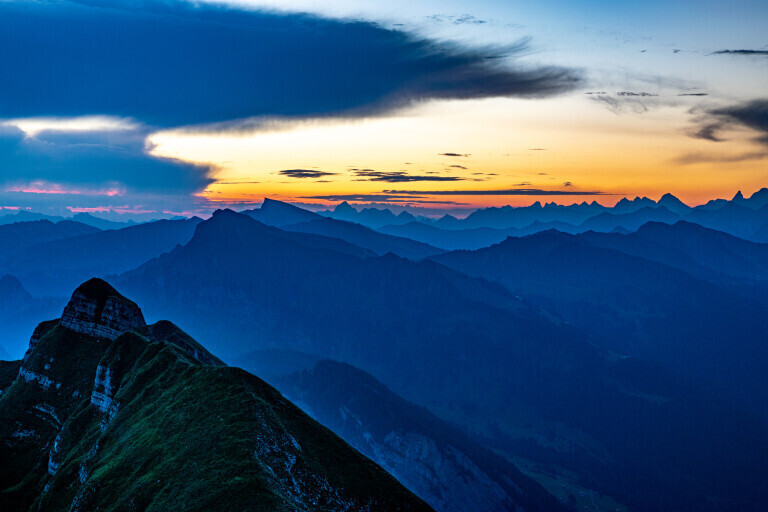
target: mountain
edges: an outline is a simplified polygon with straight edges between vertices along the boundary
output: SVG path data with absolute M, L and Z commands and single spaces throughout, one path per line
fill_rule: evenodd
M 766 413 L 768 390 L 760 370 L 768 363 L 768 347 L 761 341 L 768 326 L 768 309 L 763 304 L 690 275 L 678 269 L 590 243 L 588 238 L 551 231 L 520 238 L 510 238 L 500 244 L 475 251 L 457 251 L 433 257 L 435 261 L 471 275 L 499 282 L 514 294 L 538 304 L 591 333 L 592 343 L 620 354 L 657 361 L 677 372 L 715 382 L 734 397 L 743 400 Z
M 759 209 L 768 205 L 768 188 L 762 188 L 748 198 L 744 198 L 740 191 L 736 195 L 730 202 L 753 209 Z
M 395 225 L 404 224 L 416 220 L 416 217 L 406 211 L 402 211 L 396 215 L 390 210 L 386 208 L 375 208 L 373 207 L 365 208 L 359 211 L 348 203 L 346 200 L 336 206 L 332 211 L 324 212 L 323 215 L 334 219 L 351 222 L 373 228 L 377 228 L 386 225 Z
M 623 235 L 589 232 L 578 235 L 593 245 L 613 249 L 684 270 L 692 275 L 710 280 L 720 281 L 726 278 L 753 281 L 768 281 L 768 244 L 755 243 L 718 231 L 685 221 L 679 221 L 672 225 L 656 222 L 646 223 L 635 232 Z
M 95 216 L 86 212 L 81 212 L 74 215 L 72 219 L 74 221 L 83 223 L 103 230 L 116 229 L 121 229 L 136 224 L 136 222 L 132 220 L 125 222 L 112 221 Z
M 0 273 L 15 275 L 34 296 L 63 296 L 85 279 L 92 276 L 105 276 L 135 268 L 148 260 L 172 249 L 177 245 L 186 243 L 191 237 L 200 218 L 178 221 L 163 220 L 141 224 L 117 230 L 110 230 L 36 244 L 0 261 Z
M 382 255 L 390 253 L 411 259 L 422 259 L 429 256 L 441 253 L 441 250 L 410 239 L 383 234 L 360 224 L 325 217 L 290 204 L 266 198 L 260 209 L 240 212 L 267 225 L 281 228 L 288 231 L 318 235 L 343 240 L 371 252 L 375 255 Z
M 290 399 L 361 452 L 376 462 L 439 512 L 462 511 L 495 512 L 520 510 L 554 512 L 567 509 L 508 461 L 472 440 L 466 434 L 436 417 L 425 409 L 408 402 L 392 392 L 370 375 L 350 365 L 323 359 L 313 369 L 284 377 L 277 382 L 279 389 Z
M 118 285 L 140 301 L 150 317 L 171 313 L 189 333 L 229 362 L 240 360 L 239 354 L 272 352 L 299 355 L 282 359 L 285 369 L 319 359 L 335 359 L 366 371 L 397 394 L 473 435 L 505 458 L 523 461 L 543 481 L 597 497 L 601 494 L 638 511 L 720 511 L 725 502 L 737 510 L 760 511 L 768 495 L 762 481 L 768 449 L 765 420 L 742 402 L 762 391 L 762 381 L 737 400 L 692 369 L 674 372 L 654 361 L 606 348 L 605 330 L 594 333 L 543 308 L 536 296 L 512 293 L 496 283 L 470 277 L 432 261 L 413 262 L 392 255 L 365 258 L 313 246 L 307 235 L 283 231 L 230 211 L 220 211 L 198 225 L 190 242 L 119 277 Z M 719 363 L 732 369 L 737 355 L 745 374 L 738 379 L 756 379 L 755 371 L 762 367 L 754 336 L 738 339 L 765 316 L 763 311 L 724 293 L 710 309 L 674 309 L 685 316 L 687 329 L 702 312 L 713 315 L 681 345 L 677 340 L 671 312 L 658 318 L 612 318 L 610 310 L 596 317 L 642 330 L 671 329 L 664 339 L 675 357 L 711 353 L 716 334 L 729 343 L 732 354 Z M 711 299 L 711 287 L 678 270 L 645 261 L 661 283 L 667 274 L 682 287 L 698 301 Z M 733 314 L 732 332 L 706 332 L 716 316 Z M 539 270 L 526 268 L 533 275 L 551 272 L 548 259 L 543 258 Z M 618 306 L 625 307 L 632 294 L 619 296 Z M 604 306 L 600 303 L 584 312 L 587 317 Z M 619 258 L 641 260 L 614 251 Z M 691 349 L 699 335 L 704 343 Z M 687 298 L 674 293 L 672 302 Z M 641 297 L 653 305 L 653 295 Z M 634 334 L 631 341 L 648 341 Z M 553 276 L 553 290 L 561 286 Z
M 0 279 L 0 326 L 0 344 L 10 357 L 21 357 L 25 350 L 30 331 L 41 318 L 48 318 L 53 316 L 62 308 L 62 302 L 56 299 L 46 298 L 35 298 L 27 291 L 16 277 L 9 275 L 3 275 Z
M 683 215 L 689 212 L 692 208 L 670 193 L 666 193 L 661 197 L 657 203 L 658 207 L 663 207 L 672 212 L 678 215 Z
M 648 206 L 628 213 L 611 213 L 605 212 L 591 218 L 579 225 L 578 232 L 589 231 L 610 232 L 620 228 L 630 231 L 634 231 L 644 224 L 651 221 L 667 223 L 670 224 L 680 220 L 680 216 L 672 212 L 663 206 L 658 206 L 652 207 Z
M 7 214 L 0 216 L 0 225 L 11 224 L 19 222 L 28 222 L 45 220 L 55 224 L 64 221 L 72 221 L 91 226 L 101 230 L 110 229 L 118 229 L 130 226 L 137 223 L 132 220 L 125 222 L 119 222 L 111 221 L 83 212 L 78 213 L 70 218 L 54 215 L 50 215 L 22 210 L 11 214 Z
M 377 255 L 392 253 L 398 256 L 414 260 L 421 259 L 444 252 L 436 247 L 414 240 L 409 237 L 394 236 L 378 232 L 360 224 L 328 218 L 322 218 L 316 220 L 283 226 L 286 231 L 316 234 L 341 239 L 368 250 Z
M 7 213 L 3 215 L 0 215 L 0 225 L 11 224 L 19 222 L 27 222 L 43 220 L 47 220 L 53 223 L 60 222 L 58 221 L 68 220 L 61 216 L 53 216 L 24 210 L 20 210 L 13 213 Z
M 698 207 L 685 216 L 684 220 L 746 239 L 755 233 L 760 227 L 768 222 L 768 205 L 758 208 L 754 208 L 736 203 L 729 202 L 717 209 L 710 209 Z
M 261 208 L 241 212 L 267 225 L 278 227 L 293 224 L 320 219 L 323 217 L 315 213 L 290 204 L 268 198 L 264 198 Z
M 55 223 L 48 220 L 38 220 L 5 224 L 0 224 L 0 260 L 29 247 L 45 242 L 98 232 L 99 229 L 86 224 L 69 220 L 63 220 Z
M 0 364 L 0 508 L 3 510 L 431 510 L 391 476 L 311 419 L 264 382 L 242 370 L 211 363 L 211 356 L 200 347 L 191 352 L 188 346 L 175 344 L 176 337 L 154 338 L 152 326 L 145 326 L 142 311 L 101 279 L 83 283 L 73 294 L 60 319 L 39 325 L 30 341 L 30 348 L 23 362 Z M 159 330 L 167 333 L 174 328 L 167 324 Z M 194 356 L 198 350 L 203 350 L 203 361 Z
M 414 221 L 406 224 L 382 226 L 376 229 L 380 232 L 395 236 L 408 238 L 447 250 L 466 249 L 475 249 L 501 242 L 510 234 L 507 230 L 488 228 L 465 229 L 461 230 L 441 229 L 435 225 Z
M 466 229 L 486 227 L 499 229 L 512 228 L 523 228 L 537 221 L 542 223 L 553 222 L 560 222 L 577 225 L 607 209 L 595 202 L 569 205 L 568 206 L 551 203 L 544 205 L 537 201 L 533 205 L 526 207 L 516 207 L 506 206 L 498 208 L 494 207 L 476 210 L 464 219 L 456 222 L 444 223 L 438 227 L 449 229 Z

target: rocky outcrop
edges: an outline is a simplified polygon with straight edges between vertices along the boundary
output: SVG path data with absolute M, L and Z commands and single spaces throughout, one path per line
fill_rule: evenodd
M 94 278 L 83 284 L 75 290 L 61 317 L 61 325 L 75 331 L 96 337 L 114 340 L 123 333 L 147 326 L 138 306 L 118 293 L 112 286 L 100 279 Z

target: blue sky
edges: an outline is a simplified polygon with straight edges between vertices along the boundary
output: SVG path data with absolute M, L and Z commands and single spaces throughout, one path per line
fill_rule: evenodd
M 380 191 L 371 176 L 410 175 L 414 192 L 431 190 L 429 173 L 470 190 L 544 189 L 554 194 L 596 191 L 612 195 L 655 194 L 664 186 L 694 201 L 742 187 L 755 189 L 766 176 L 764 90 L 768 80 L 768 6 L 763 2 L 535 2 L 367 2 L 287 0 L 279 2 L 190 3 L 184 2 L 0 2 L 0 119 L 0 206 L 42 209 L 120 208 L 124 211 L 203 212 L 224 204 L 255 202 L 267 194 L 290 200 L 355 193 L 374 195 Z M 627 133 L 620 154 L 635 156 L 608 169 L 611 156 L 602 139 L 605 133 Z M 503 159 L 540 145 L 555 148 L 534 167 L 531 158 Z M 455 151 L 472 155 L 471 165 L 448 164 L 435 155 Z M 284 173 L 296 168 L 322 168 L 323 173 Z M 489 204 L 486 193 L 468 201 L 472 205 Z M 726 160 L 736 169 L 728 177 L 721 171 Z M 669 133 L 676 133 L 676 154 L 669 145 Z M 700 188 L 690 183 L 697 173 L 703 176 Z M 515 194 L 493 200 L 513 202 Z M 457 198 L 441 197 L 447 207 Z

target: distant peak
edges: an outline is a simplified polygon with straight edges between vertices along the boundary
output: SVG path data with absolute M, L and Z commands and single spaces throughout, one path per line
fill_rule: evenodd
M 262 204 L 261 209 L 268 209 L 278 207 L 286 207 L 299 208 L 288 203 L 281 201 L 264 197 Z
M 215 211 L 214 211 L 212 215 L 212 218 L 224 218 L 236 216 L 240 215 L 236 212 L 230 209 L 219 209 Z
M 739 190 L 735 195 L 732 200 L 733 201 L 737 201 L 745 199 L 741 191 Z
M 345 212 L 352 212 L 357 213 L 357 210 L 353 207 L 346 201 L 344 201 L 340 203 L 333 209 L 334 213 Z
M 142 327 L 146 325 L 141 311 L 137 305 L 120 294 L 117 290 L 104 280 L 97 278 L 93 278 L 79 286 L 74 292 L 61 317 L 61 325 L 75 331 L 90 335 L 99 338 L 115 339 L 124 333 Z
M 31 297 L 22 284 L 15 276 L 7 274 L 0 277 L 0 295 L 4 298 L 14 298 L 14 299 L 22 297 L 26 298 Z

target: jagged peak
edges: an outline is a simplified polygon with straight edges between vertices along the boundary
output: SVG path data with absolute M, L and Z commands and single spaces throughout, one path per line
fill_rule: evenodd
M 735 195 L 732 200 L 733 201 L 737 201 L 745 199 L 742 193 L 740 189 Z
M 122 333 L 145 327 L 145 322 L 140 308 L 133 302 L 121 295 L 117 290 L 104 280 L 97 278 L 93 278 L 79 286 L 73 293 L 71 298 L 64 310 L 60 321 L 61 325 L 72 330 L 100 338 L 115 339 Z

